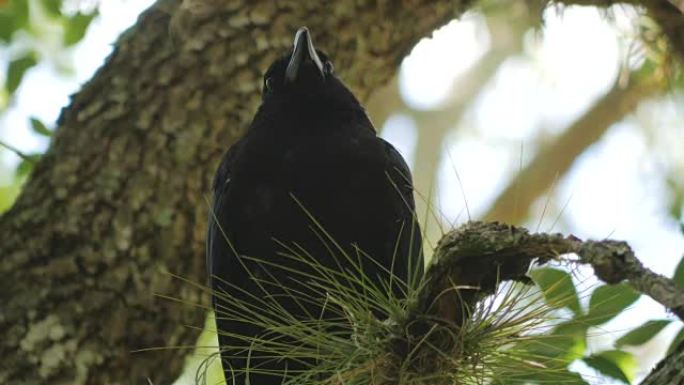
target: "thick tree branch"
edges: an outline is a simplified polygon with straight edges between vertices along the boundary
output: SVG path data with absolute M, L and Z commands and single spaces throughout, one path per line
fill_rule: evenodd
M 526 229 L 493 222 L 468 222 L 447 234 L 440 240 L 426 275 L 427 282 L 419 296 L 419 311 L 434 315 L 459 325 L 465 321 L 465 316 L 478 300 L 487 295 L 493 294 L 498 284 L 506 280 L 527 281 L 526 274 L 532 261 L 538 259 L 547 260 L 571 251 L 572 247 L 567 240 L 559 235 L 529 234 Z
M 684 58 L 684 14 L 681 9 L 668 0 L 653 0 L 649 1 L 645 1 L 644 4 L 648 11 L 650 16 L 659 24 L 664 33 L 668 38 L 672 48 L 682 61 Z
M 507 280 L 526 281 L 525 275 L 532 261 L 543 263 L 555 259 L 562 254 L 575 253 L 579 258 L 578 262 L 592 266 L 598 278 L 610 284 L 626 281 L 636 290 L 651 297 L 684 320 L 684 290 L 668 278 L 653 272 L 643 266 L 626 243 L 608 240 L 602 241 L 582 241 L 576 237 L 542 233 L 532 234 L 523 228 L 491 222 L 468 222 L 444 236 L 438 245 L 432 262 L 426 274 L 428 283 L 421 292 L 419 309 L 458 324 L 463 322 L 463 313 L 484 295 L 492 294 L 498 283 Z

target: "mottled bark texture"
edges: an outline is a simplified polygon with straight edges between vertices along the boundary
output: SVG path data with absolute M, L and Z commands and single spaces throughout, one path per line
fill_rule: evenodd
M 461 309 L 472 305 L 483 295 L 492 294 L 496 285 L 504 280 L 526 281 L 526 274 L 532 262 L 536 261 L 542 264 L 557 259 L 561 254 L 576 253 L 579 263 L 590 265 L 598 278 L 609 284 L 615 284 L 625 281 L 638 291 L 649 296 L 671 311 L 684 321 L 684 290 L 668 278 L 658 274 L 643 266 L 626 243 L 612 240 L 594 241 L 583 241 L 573 236 L 564 236 L 560 234 L 532 233 L 523 228 L 494 222 L 469 222 L 446 234 L 437 245 L 433 259 L 426 274 L 428 283 L 421 291 L 419 302 L 421 311 L 431 313 L 458 324 L 462 322 Z M 449 290 L 450 287 L 463 287 L 459 291 Z
M 52 145 L 31 176 L 14 207 L 0 219 L 0 331 L 0 384 L 148 384 L 168 384 L 179 374 L 187 350 L 177 349 L 132 354 L 133 349 L 193 344 L 197 332 L 183 325 L 200 325 L 205 313 L 155 299 L 156 292 L 172 295 L 194 304 L 208 299 L 173 280 L 164 270 L 204 283 L 204 239 L 209 181 L 221 154 L 240 135 L 252 117 L 259 100 L 261 74 L 268 64 L 291 45 L 295 29 L 308 24 L 318 45 L 330 53 L 341 76 L 361 98 L 392 77 L 400 61 L 417 40 L 462 12 L 469 1 L 430 1 L 424 0 L 331 2 L 206 0 L 162 1 L 141 16 L 136 26 L 122 36 L 106 63 L 63 110 Z

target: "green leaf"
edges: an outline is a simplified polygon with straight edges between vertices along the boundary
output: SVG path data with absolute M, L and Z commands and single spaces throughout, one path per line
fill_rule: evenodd
M 15 22 L 15 29 L 26 29 L 29 25 L 29 0 L 9 0 L 9 6 L 11 7 Z
M 585 324 L 573 321 L 569 321 L 558 325 L 548 334 L 531 337 L 528 341 L 521 343 L 520 347 L 526 351 L 526 360 L 539 363 L 541 366 L 560 369 L 565 367 L 573 361 L 582 357 L 586 349 L 586 343 L 587 327 Z
M 583 359 L 586 364 L 600 372 L 603 375 L 616 379 L 629 385 L 634 378 L 637 366 L 637 362 L 632 354 L 618 350 L 611 350 L 598 353 Z
M 548 385 L 552 384 L 573 385 L 589 385 L 578 373 L 572 372 L 564 368 L 560 369 L 552 370 L 541 370 L 531 371 L 527 373 L 513 374 L 509 372 L 502 373 L 498 377 L 502 379 L 502 381 L 495 380 L 491 384 L 508 384 L 512 385 L 529 384 L 541 384 Z
M 0 1 L 0 40 L 7 42 L 11 40 L 13 33 L 18 30 L 23 28 L 27 28 L 29 24 L 29 9 L 28 0 L 11 0 L 7 1 Z
M 683 257 L 678 264 L 676 268 L 672 280 L 679 286 L 683 288 L 684 288 L 684 257 Z
M 44 11 L 49 15 L 53 17 L 57 17 L 61 16 L 61 11 L 62 1 L 60 0 L 41 0 L 40 3 Z
M 92 11 L 94 12 L 85 14 L 80 12 L 68 18 L 65 22 L 63 42 L 65 46 L 70 46 L 76 44 L 84 37 L 87 30 L 94 17 L 98 15 L 97 11 Z
M 569 341 L 565 345 L 565 355 L 570 361 L 581 358 L 585 353 L 587 342 L 587 327 L 585 324 L 573 320 L 557 325 L 551 334 L 551 335 L 555 337 L 559 346 L 565 341 Z
M 574 315 L 580 315 L 582 312 L 576 290 L 573 284 L 571 276 L 565 271 L 547 267 L 533 270 L 528 274 L 532 279 L 540 288 L 548 305 L 555 308 L 562 308 L 566 307 L 573 311 Z
M 9 64 L 7 70 L 5 87 L 9 95 L 12 95 L 20 85 L 26 71 L 37 64 L 36 55 L 32 52 L 31 52 L 21 57 L 13 60 Z
M 9 42 L 13 34 L 16 30 L 15 21 L 13 16 L 8 9 L 4 8 L 0 8 L 0 41 Z
M 38 119 L 32 117 L 30 119 L 32 130 L 38 134 L 45 136 L 50 137 L 52 136 L 53 132 L 45 126 L 45 124 Z
M 33 154 L 29 154 L 26 158 L 23 158 L 17 167 L 15 175 L 20 178 L 29 175 L 35 165 L 39 160 L 43 154 L 37 153 Z
M 8 208 L 9 209 L 16 199 L 16 198 L 21 190 L 21 184 L 17 180 L 13 180 L 9 185 L 0 186 L 0 214 L 5 212 Z
M 625 346 L 636 346 L 644 344 L 650 340 L 671 322 L 671 320 L 661 319 L 663 320 L 650 320 L 639 326 L 618 339 L 615 344 L 618 348 Z
M 683 327 L 674 338 L 669 347 L 667 353 L 667 355 L 671 354 L 677 348 L 680 343 L 684 343 L 684 327 Z
M 640 294 L 626 284 L 617 284 L 615 285 L 604 285 L 597 288 L 593 292 L 590 300 L 589 311 L 584 320 L 589 325 L 596 326 L 607 322 L 613 318 L 632 304 L 640 297 Z
M 580 374 L 566 370 L 558 370 L 554 371 L 544 371 L 534 376 L 530 379 L 532 383 L 543 384 L 551 384 L 574 385 L 589 385 L 581 376 Z

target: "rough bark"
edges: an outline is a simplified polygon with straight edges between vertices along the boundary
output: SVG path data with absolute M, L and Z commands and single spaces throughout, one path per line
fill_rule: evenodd
M 680 60 L 684 60 L 684 14 L 681 7 L 681 2 L 679 2 L 679 7 L 675 5 L 676 1 L 660 0 L 652 0 L 644 2 L 644 5 L 648 11 L 649 15 L 659 24 L 663 32 L 667 37 L 673 50 Z
M 684 384 L 684 343 L 680 343 L 676 349 L 656 366 L 652 371 L 641 383 L 641 385 L 652 385 L 675 384 Z
M 367 1 L 333 3 L 207 0 L 163 0 L 141 16 L 136 26 L 122 36 L 106 63 L 63 110 L 52 146 L 38 165 L 13 208 L 0 219 L 0 303 L 1 355 L 0 383 L 25 384 L 114 384 L 169 383 L 178 375 L 186 350 L 177 349 L 131 354 L 134 349 L 192 344 L 196 332 L 183 325 L 200 323 L 204 313 L 154 299 L 153 293 L 170 294 L 192 304 L 207 301 L 198 293 L 175 283 L 165 271 L 204 283 L 203 242 L 207 212 L 205 200 L 209 180 L 223 151 L 239 136 L 251 118 L 259 101 L 260 75 L 271 60 L 290 46 L 294 30 L 303 24 L 312 28 L 317 45 L 329 51 L 340 74 L 362 98 L 393 75 L 398 63 L 418 39 L 462 12 L 469 2 L 408 0 L 397 4 Z

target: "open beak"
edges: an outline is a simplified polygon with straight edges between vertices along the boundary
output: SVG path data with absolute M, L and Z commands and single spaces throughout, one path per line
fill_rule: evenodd
M 307 60 L 312 62 L 316 67 L 322 77 L 324 77 L 323 64 L 317 54 L 311 38 L 309 30 L 305 27 L 301 27 L 297 32 L 294 41 L 293 53 L 292 54 L 285 73 L 285 83 L 294 83 L 303 64 Z

